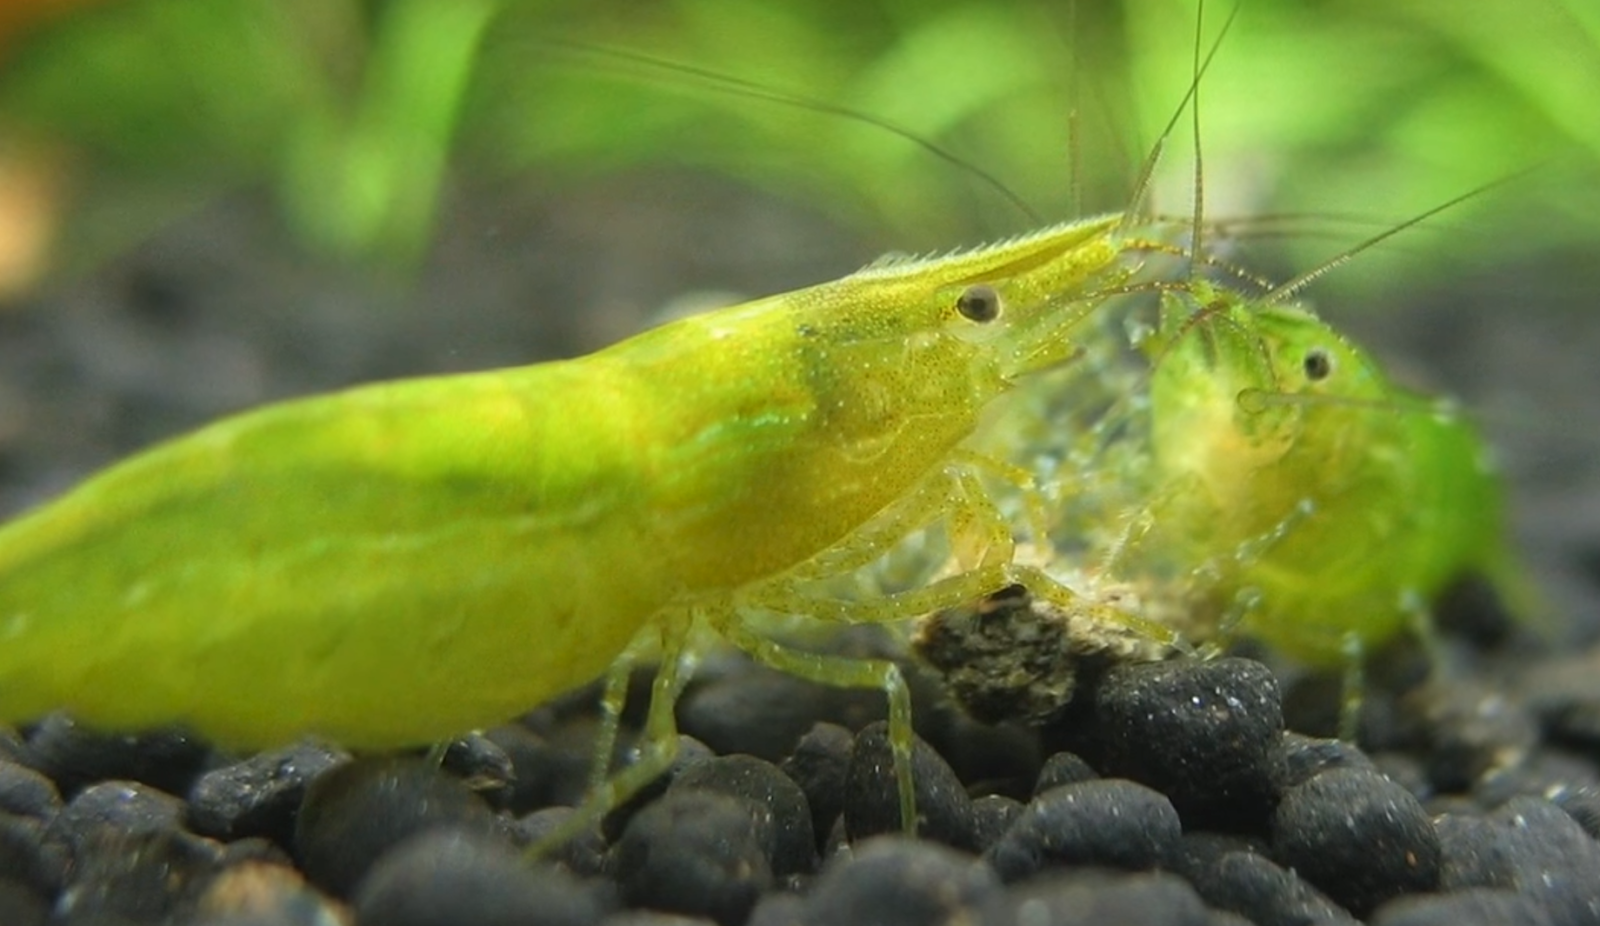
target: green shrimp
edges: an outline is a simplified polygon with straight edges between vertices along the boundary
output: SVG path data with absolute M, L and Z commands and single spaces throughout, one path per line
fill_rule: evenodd
M 1033 381 L 1011 412 L 994 453 L 1041 476 L 1055 520 L 1046 543 L 1019 551 L 1072 593 L 1034 600 L 1025 584 L 923 619 L 912 637 L 913 648 L 948 679 L 955 696 L 982 719 L 1048 720 L 1069 701 L 1082 663 L 1166 658 L 1180 642 L 1208 650 L 1236 635 L 1251 636 L 1303 665 L 1346 669 L 1345 732 L 1352 732 L 1364 656 L 1408 627 L 1430 640 L 1429 604 L 1455 579 L 1480 572 L 1524 608 L 1530 599 L 1506 542 L 1504 498 L 1491 453 L 1471 421 L 1452 402 L 1411 392 L 1389 379 L 1367 353 L 1308 311 L 1283 301 L 1330 268 L 1474 194 L 1468 194 L 1393 227 L 1291 283 L 1274 288 L 1219 257 L 1206 245 L 1198 108 L 1192 110 L 1196 163 L 1193 214 L 1185 221 L 1131 215 L 1125 233 L 1139 238 L 1148 264 L 1128 287 L 1158 293 L 1153 325 L 1133 299 L 1095 314 L 1079 328 L 1080 363 Z M 1189 103 L 1206 68 L 1197 19 Z M 1242 290 L 1259 283 L 1266 295 L 1248 296 Z
M 1502 488 L 1491 453 L 1470 419 L 1451 400 L 1424 396 L 1395 384 L 1366 352 L 1303 307 L 1251 301 L 1221 287 L 1198 284 L 1163 298 L 1161 333 L 1145 346 L 1156 358 L 1150 384 L 1151 448 L 1160 497 L 1153 499 L 1151 532 L 1137 543 L 1153 555 L 1190 566 L 1193 591 L 1214 614 L 1237 616 L 1240 630 L 1304 664 L 1320 667 L 1343 666 L 1412 626 L 1425 634 L 1428 605 L 1453 581 L 1473 571 L 1512 583 Z
M 837 281 L 670 323 L 583 358 L 520 368 L 377 384 L 246 412 L 131 457 L 0 529 L 0 721 L 24 721 L 58 708 L 93 726 L 120 730 L 177 723 L 229 747 L 268 747 L 311 733 L 362 749 L 422 745 L 504 720 L 605 674 L 637 640 L 658 641 L 664 657 L 648 716 L 646 757 L 612 781 L 593 806 L 613 806 L 664 768 L 676 744 L 671 705 L 681 685 L 676 664 L 694 626 L 706 624 L 765 663 L 828 683 L 878 687 L 889 693 L 903 821 L 911 827 L 909 700 L 893 663 L 839 659 L 788 650 L 762 636 L 748 618 L 773 611 L 850 622 L 895 620 L 977 597 L 1014 581 L 1049 582 L 1012 561 L 1012 531 L 976 475 L 988 470 L 970 446 L 990 408 L 1028 378 L 1072 359 L 1076 324 L 1122 287 L 1129 272 L 1119 218 L 1111 215 L 936 259 L 884 262 Z M 944 523 L 967 568 L 932 586 L 873 600 L 828 598 L 825 580 L 865 565 L 916 529 Z
M 983 719 L 1048 720 L 1072 699 L 1075 673 L 1085 661 L 1156 660 L 1171 654 L 1170 641 L 1143 632 L 1139 620 L 1169 629 L 1191 645 L 1212 647 L 1238 635 L 1253 638 L 1300 665 L 1346 671 L 1345 732 L 1353 733 L 1363 658 L 1408 629 L 1430 641 L 1429 606 L 1450 583 L 1469 574 L 1482 574 L 1519 606 L 1529 601 L 1507 541 L 1503 490 L 1491 453 L 1471 420 L 1450 400 L 1423 396 L 1394 383 L 1365 351 L 1307 310 L 1200 279 L 1166 285 L 1152 328 L 1114 310 L 1103 314 L 1086 361 L 1040 382 L 1007 431 L 1013 458 L 1055 472 L 1053 549 L 1040 551 L 1046 570 L 1078 597 L 1070 606 L 1030 600 L 1025 587 L 929 617 L 913 639 L 919 652 L 950 681 L 957 698 Z M 1112 332 L 1133 330 L 1133 344 Z

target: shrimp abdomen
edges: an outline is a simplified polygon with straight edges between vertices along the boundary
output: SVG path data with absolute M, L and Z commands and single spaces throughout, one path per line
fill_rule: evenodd
M 421 743 L 503 719 L 598 675 L 670 593 L 640 532 L 637 455 L 628 448 L 626 415 L 592 371 L 581 365 L 554 364 L 509 371 L 382 384 L 267 408 L 223 421 L 131 459 L 0 530 L 0 718 L 18 721 L 59 706 L 96 725 L 129 728 L 177 721 L 232 746 L 266 746 L 312 731 L 359 747 Z M 585 421 L 585 455 L 573 455 L 569 421 Z M 563 406 L 526 397 L 562 395 Z

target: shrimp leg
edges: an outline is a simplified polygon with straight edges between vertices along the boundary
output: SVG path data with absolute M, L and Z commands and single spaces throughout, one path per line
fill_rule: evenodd
M 675 708 L 689 675 L 684 666 L 684 657 L 697 615 L 685 609 L 664 615 L 646 631 L 660 633 L 661 659 L 651 686 L 651 693 L 644 730 L 639 738 L 638 757 L 629 766 L 601 780 L 591 792 L 566 818 L 524 851 L 529 858 L 543 857 L 596 825 L 605 814 L 625 803 L 665 772 L 676 758 L 679 747 Z M 613 671 L 607 678 L 605 698 L 608 702 L 614 698 L 619 706 L 626 693 L 626 674 Z M 610 737 L 614 743 L 617 723 L 608 717 L 603 724 L 601 739 L 605 739 L 605 727 L 610 726 Z
M 597 734 L 586 792 L 590 795 L 598 794 L 604 785 L 609 773 L 632 672 L 637 662 L 637 646 L 629 646 L 617 658 L 608 669 L 600 702 L 601 720 Z
M 912 715 L 909 689 L 898 666 L 890 660 L 859 658 L 813 652 L 794 648 L 753 632 L 735 612 L 729 612 L 720 619 L 713 618 L 713 625 L 728 642 L 765 666 L 813 682 L 839 687 L 876 688 L 884 691 L 888 701 L 888 737 L 891 749 L 902 827 L 907 836 L 916 836 L 917 820 L 911 762 L 913 743 Z

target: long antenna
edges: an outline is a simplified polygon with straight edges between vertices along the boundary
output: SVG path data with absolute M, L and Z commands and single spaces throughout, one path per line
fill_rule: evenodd
M 975 163 L 952 152 L 908 129 L 887 120 L 842 105 L 790 93 L 716 71 L 631 50 L 558 39 L 546 39 L 544 43 L 571 53 L 624 62 L 647 69 L 696 78 L 710 89 L 726 94 L 789 106 L 797 109 L 840 118 L 887 132 L 913 144 L 937 158 L 977 178 L 1036 225 L 1045 224 L 1045 220 L 1001 180 Z
M 1141 165 L 1128 210 L 1123 219 L 1123 227 L 1132 221 L 1140 203 L 1148 193 L 1155 170 L 1158 165 L 1166 143 L 1175 129 L 1185 110 L 1197 96 L 1199 84 L 1230 30 L 1240 10 L 1242 0 L 1235 0 L 1227 19 L 1203 60 L 1196 69 L 1188 89 Z
M 1201 56 L 1205 3 L 1201 0 L 1197 8 L 1192 56 L 1192 81 L 1190 107 L 1193 139 L 1193 179 L 1192 184 L 1193 218 L 1191 226 L 1190 256 L 1187 264 L 1186 277 L 1193 277 L 1196 255 L 1202 251 L 1203 241 L 1204 195 L 1204 175 L 1201 126 L 1200 86 Z M 1237 13 L 1237 2 L 1233 10 Z
M 1082 63 L 1078 38 L 1079 22 L 1077 1 L 1073 0 L 1068 4 L 1067 47 L 1069 61 L 1068 82 L 1068 98 L 1070 106 L 1067 114 L 1068 132 L 1069 202 L 1072 216 L 1083 215 L 1081 120 L 1079 104 L 1082 84 Z
M 1521 178 L 1539 168 L 1535 165 L 1486 183 L 1420 213 L 1366 239 L 1317 266 L 1270 290 L 1262 299 L 1265 304 L 1281 303 L 1324 275 L 1373 247 L 1437 215 L 1500 186 Z

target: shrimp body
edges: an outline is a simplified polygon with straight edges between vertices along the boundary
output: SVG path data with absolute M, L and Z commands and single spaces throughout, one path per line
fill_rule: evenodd
M 826 284 L 671 323 L 584 358 L 514 369 L 377 384 L 248 411 L 132 457 L 0 529 L 0 721 L 21 721 L 58 707 L 95 726 L 123 729 L 176 722 L 233 747 L 265 747 L 313 732 L 359 748 L 421 744 L 503 720 L 601 674 L 639 632 L 673 609 L 731 609 L 825 551 L 848 551 L 865 526 L 947 469 L 990 405 L 1023 377 L 1069 358 L 1073 323 L 1123 276 L 1114 215 L 935 260 L 883 264 Z
M 1038 467 L 1051 490 L 1054 521 L 1043 569 L 1076 597 L 1042 601 L 1026 584 L 928 616 L 917 628 L 912 647 L 949 682 L 953 695 L 980 719 L 1048 723 L 1071 701 L 1083 665 L 1163 659 L 1171 650 L 1165 630 L 1194 645 L 1246 635 L 1311 668 L 1343 668 L 1347 673 L 1346 729 L 1353 733 L 1362 655 L 1409 629 L 1426 630 L 1426 608 L 1449 583 L 1471 572 L 1482 573 L 1504 592 L 1522 591 L 1503 533 L 1503 501 L 1497 474 L 1473 425 L 1448 403 L 1412 393 L 1393 383 L 1363 350 L 1303 308 L 1277 305 L 1199 279 L 1164 285 L 1155 325 L 1110 308 L 1084 327 L 1081 361 L 1029 384 L 1025 402 L 1013 403 L 1005 453 L 1018 465 Z
M 1191 294 L 1166 296 L 1150 387 L 1150 435 L 1156 483 L 1163 487 L 1155 504 L 1152 544 L 1167 559 L 1209 577 L 1198 585 L 1216 612 L 1236 608 L 1245 632 L 1305 663 L 1328 666 L 1396 635 L 1450 582 L 1471 570 L 1502 575 L 1507 567 L 1501 489 L 1484 444 L 1471 423 L 1446 402 L 1411 393 L 1394 384 L 1364 351 L 1303 308 L 1259 304 L 1217 287 L 1196 284 Z

